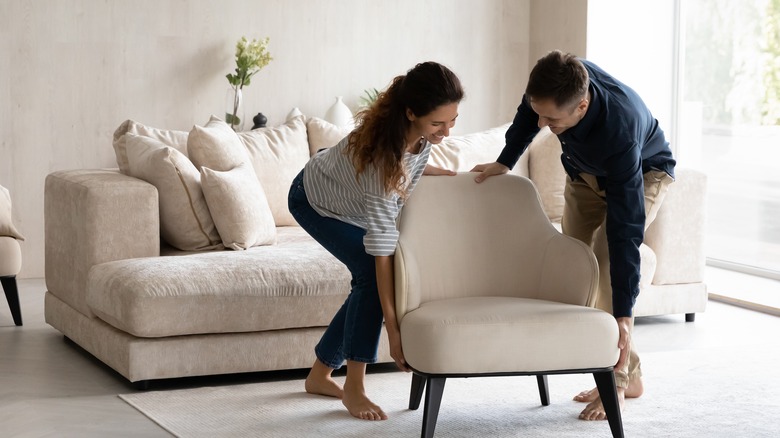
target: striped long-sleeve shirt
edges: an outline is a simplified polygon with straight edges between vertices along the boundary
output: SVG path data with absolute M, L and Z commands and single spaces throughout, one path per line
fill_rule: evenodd
M 356 171 L 351 159 L 345 152 L 348 136 L 333 147 L 319 152 L 310 159 L 305 168 L 303 181 L 309 204 L 322 216 L 334 218 L 366 230 L 364 245 L 367 253 L 376 256 L 394 255 L 399 234 L 397 228 L 396 220 L 403 205 L 403 199 L 396 194 L 385 194 L 384 186 L 375 168 L 368 166 L 357 180 Z M 412 191 L 421 177 L 428 160 L 432 144 L 426 141 L 419 154 L 404 153 L 404 166 L 408 180 L 408 193 Z

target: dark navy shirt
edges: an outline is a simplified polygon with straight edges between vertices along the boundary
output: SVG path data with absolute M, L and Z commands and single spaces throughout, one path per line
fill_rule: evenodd
M 581 172 L 597 176 L 600 188 L 605 190 L 607 206 L 606 229 L 611 267 L 610 271 L 613 294 L 613 313 L 615 317 L 630 316 L 639 290 L 640 262 L 639 249 L 644 237 L 645 216 L 643 174 L 651 170 L 661 170 L 674 177 L 675 160 L 659 124 L 636 92 L 589 61 L 581 60 L 589 74 L 590 103 L 585 116 L 577 124 L 558 135 L 561 144 L 563 168 L 574 181 Z M 506 134 L 506 146 L 496 161 L 512 168 L 538 132 L 538 117 L 524 95 L 516 115 Z

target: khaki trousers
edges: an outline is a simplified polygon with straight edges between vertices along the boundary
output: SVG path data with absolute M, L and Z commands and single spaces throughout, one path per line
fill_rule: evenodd
M 599 283 L 596 307 L 612 314 L 612 294 L 608 248 L 604 226 L 597 235 L 596 230 L 605 222 L 607 205 L 605 191 L 600 189 L 595 176 L 581 172 L 579 179 L 573 181 L 567 176 L 564 195 L 565 203 L 562 221 L 562 232 L 592 246 L 599 265 Z M 668 190 L 668 185 L 674 181 L 669 175 L 662 171 L 653 170 L 644 174 L 644 194 L 646 219 L 645 230 L 654 220 Z M 627 388 L 629 380 L 641 376 L 641 364 L 632 339 L 627 362 L 620 370 L 615 370 L 616 387 Z M 633 331 L 633 317 L 629 329 Z

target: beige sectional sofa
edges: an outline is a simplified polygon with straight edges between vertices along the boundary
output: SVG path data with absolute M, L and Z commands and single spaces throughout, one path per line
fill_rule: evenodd
M 290 182 L 315 150 L 335 144 L 347 132 L 319 119 L 298 117 L 280 126 L 234 134 L 214 119 L 190 132 L 155 129 L 129 120 L 118 128 L 113 140 L 119 169 L 72 170 L 55 172 L 47 176 L 45 187 L 46 322 L 129 380 L 144 385 L 152 379 L 301 368 L 311 366 L 314 345 L 349 291 L 349 272 L 297 226 L 287 210 L 286 197 Z M 642 253 L 643 273 L 642 290 L 636 309 L 636 315 L 691 314 L 705 310 L 707 296 L 703 278 L 704 175 L 681 168 L 655 223 L 650 227 Z M 559 161 L 560 147 L 555 136 L 543 130 L 512 172 L 531 178 L 539 191 L 546 212 L 553 222 L 561 218 L 564 174 Z M 478 133 L 450 137 L 432 150 L 431 163 L 466 172 L 475 164 L 495 160 L 502 147 L 506 125 Z M 391 361 L 384 339 L 380 348 L 380 361 Z M 262 205 L 261 211 L 246 211 L 249 206 Z M 247 174 L 261 184 L 249 184 Z

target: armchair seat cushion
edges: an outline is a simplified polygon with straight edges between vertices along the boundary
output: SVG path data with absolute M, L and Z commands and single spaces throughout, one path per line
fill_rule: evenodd
M 200 334 L 252 332 L 258 331 L 327 326 L 351 289 L 347 268 L 298 227 L 281 227 L 278 231 L 279 240 L 277 245 L 251 248 L 245 251 L 167 252 L 165 256 L 120 260 L 95 265 L 90 271 L 87 284 L 87 303 L 94 314 L 113 327 L 139 337 L 158 337 Z
M 430 301 L 404 315 L 400 325 L 404 355 L 409 365 L 418 371 L 430 374 L 514 373 L 553 370 L 574 370 L 613 366 L 617 361 L 616 348 L 618 340 L 617 324 L 612 316 L 594 308 L 526 298 L 502 297 L 468 297 Z
M 8 236 L 0 236 L 0 277 L 11 276 L 17 275 L 21 269 L 22 258 L 20 245 L 16 239 Z

